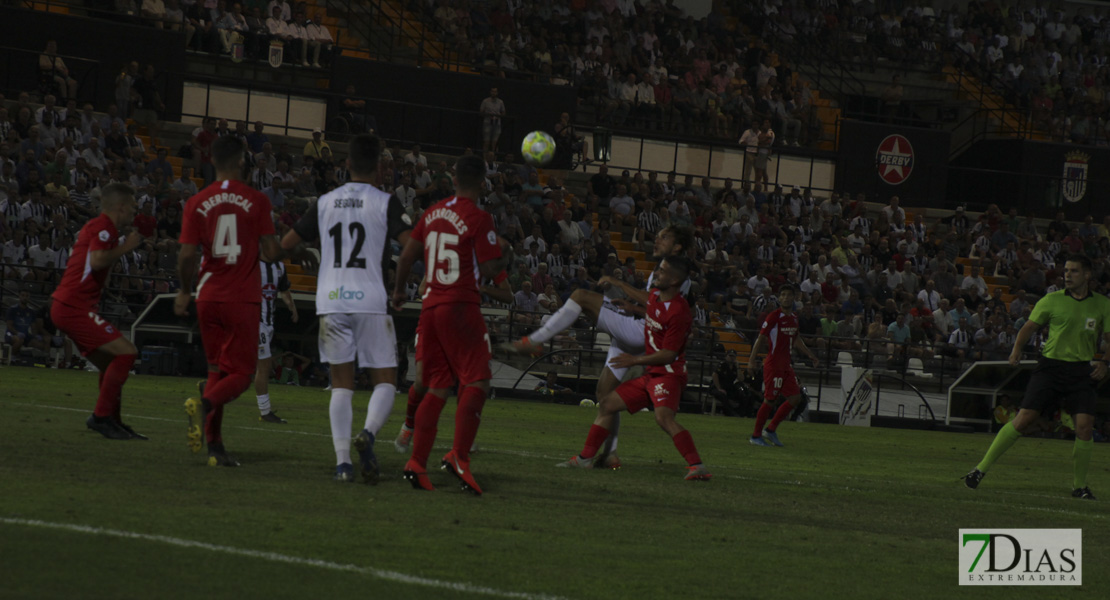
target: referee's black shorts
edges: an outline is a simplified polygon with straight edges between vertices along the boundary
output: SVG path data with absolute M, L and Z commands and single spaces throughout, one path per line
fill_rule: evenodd
M 1087 362 L 1073 362 L 1050 359 L 1041 356 L 1028 384 L 1021 408 L 1042 412 L 1047 408 L 1054 409 L 1061 406 L 1071 415 L 1082 413 L 1093 415 L 1097 396 L 1095 387 L 1096 381 L 1091 378 L 1091 365 Z

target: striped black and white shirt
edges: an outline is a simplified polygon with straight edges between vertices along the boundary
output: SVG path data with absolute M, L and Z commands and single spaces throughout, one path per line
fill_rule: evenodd
M 752 302 L 753 315 L 760 315 L 777 307 L 778 303 L 774 296 L 768 296 L 760 293 Z
M 552 277 L 559 278 L 563 278 L 567 277 L 565 260 L 563 256 L 549 253 L 546 259 L 549 269 L 549 273 Z
M 291 286 L 287 276 L 284 263 L 280 262 L 272 263 L 260 261 L 260 266 L 262 293 L 262 300 L 260 316 L 261 325 L 272 326 L 276 300 L 279 293 L 289 290 Z
M 645 210 L 638 216 L 638 226 L 643 230 L 651 234 L 657 233 L 663 226 L 661 218 L 654 212 Z
M 875 261 L 874 255 L 868 254 L 862 254 L 857 257 L 862 272 L 866 272 L 870 271 L 874 267 Z
M 696 243 L 702 256 L 711 250 L 715 250 L 717 246 L 715 241 L 710 237 L 705 236 L 696 238 Z
M 693 308 L 693 321 L 696 325 L 705 326 L 708 324 L 708 310 L 696 305 Z
M 47 206 L 40 202 L 26 201 L 22 207 L 22 220 L 34 219 L 39 225 L 46 225 L 49 210 Z
M 971 336 L 967 331 L 960 329 L 955 329 L 950 335 L 948 341 L 949 344 L 957 348 L 966 349 L 970 347 L 970 340 Z

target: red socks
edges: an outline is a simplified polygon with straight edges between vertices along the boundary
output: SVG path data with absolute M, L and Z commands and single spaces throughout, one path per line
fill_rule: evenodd
M 609 430 L 594 423 L 590 428 L 585 445 L 580 455 L 583 459 L 590 459 L 594 457 L 601 446 L 609 436 Z
M 110 364 L 101 374 L 98 399 L 93 414 L 98 417 L 106 417 L 119 414 L 120 402 L 122 388 L 136 359 L 136 355 L 132 354 L 114 356 Z
M 785 400 L 775 413 L 775 414 L 770 424 L 767 429 L 772 432 L 776 431 L 779 424 L 788 417 L 795 407 Z
M 486 397 L 485 391 L 474 386 L 466 386 L 460 391 L 456 416 L 455 433 L 453 449 L 458 457 L 463 460 L 469 460 L 469 451 L 474 441 L 480 423 L 481 413 Z
M 414 383 L 408 390 L 408 399 L 404 424 L 408 429 L 415 429 L 415 418 L 421 399 L 417 394 L 417 389 Z
M 767 402 L 763 402 L 758 410 L 756 418 L 754 431 L 752 435 L 753 438 L 758 438 L 762 437 L 762 433 L 763 427 L 767 420 L 771 416 L 772 410 L 772 405 Z
M 428 392 L 421 401 L 415 415 L 415 422 L 412 459 L 425 468 L 436 436 L 438 420 L 446 402 L 446 400 Z
M 224 405 L 234 400 L 245 390 L 250 386 L 253 380 L 253 375 L 231 374 L 209 371 L 208 378 L 203 397 L 209 403 L 211 410 L 205 425 L 206 440 L 210 444 L 222 442 L 222 421 Z
M 685 430 L 673 436 L 672 440 L 676 448 L 690 466 L 701 463 L 700 457 L 697 451 L 691 435 L 688 430 Z

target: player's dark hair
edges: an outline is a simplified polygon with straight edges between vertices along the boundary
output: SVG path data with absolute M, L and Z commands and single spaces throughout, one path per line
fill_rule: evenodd
M 674 225 L 671 225 L 663 229 L 670 231 L 675 239 L 674 243 L 681 246 L 681 252 L 685 252 L 694 246 L 694 236 L 692 228 Z
M 1090 259 L 1086 254 L 1078 253 L 1075 253 L 1068 255 L 1065 262 L 1073 262 L 1080 263 L 1085 271 L 1090 271 L 1093 269 L 1093 265 Z
M 473 155 L 465 155 L 459 157 L 455 165 L 457 179 L 459 188 L 468 189 L 472 190 L 481 188 L 483 182 L 486 174 L 486 167 L 484 161 L 480 157 Z
M 212 143 L 212 161 L 215 168 L 219 171 L 229 171 L 239 169 L 240 163 L 243 159 L 245 151 L 245 145 L 243 141 L 235 136 L 228 135 L 219 138 Z
M 361 134 L 354 137 L 349 143 L 349 152 L 348 156 L 350 172 L 362 176 L 369 176 L 377 172 L 381 149 L 381 140 L 377 136 L 369 134 Z
M 792 293 L 796 293 L 794 286 L 790 284 L 784 284 L 779 287 L 778 292 L 781 293 L 785 291 L 789 291 Z
M 123 201 L 127 199 L 133 200 L 135 195 L 134 189 L 130 185 L 123 183 L 112 183 L 105 186 L 101 191 L 101 206 L 102 210 L 113 210 Z
M 662 262 L 666 262 L 670 268 L 680 271 L 683 278 L 685 278 L 689 276 L 691 269 L 691 264 L 689 260 L 683 256 L 679 255 L 673 255 L 663 258 Z

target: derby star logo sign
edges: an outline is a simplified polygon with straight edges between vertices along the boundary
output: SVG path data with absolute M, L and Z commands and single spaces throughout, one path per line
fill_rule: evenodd
M 890 185 L 899 185 L 909 178 L 913 169 L 914 155 L 912 145 L 903 135 L 893 134 L 888 136 L 879 144 L 876 155 L 876 164 L 880 178 Z

